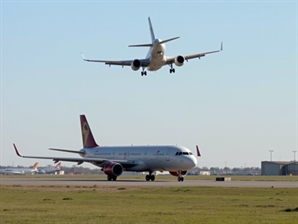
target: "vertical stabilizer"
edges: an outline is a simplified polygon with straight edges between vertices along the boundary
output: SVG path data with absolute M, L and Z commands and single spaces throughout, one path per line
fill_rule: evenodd
M 90 128 L 86 118 L 85 115 L 80 115 L 81 129 L 82 133 L 83 147 L 86 148 L 91 148 L 99 146 L 97 145 L 93 136 Z
M 37 170 L 38 166 L 38 162 L 37 162 L 33 165 L 33 169 L 36 170 Z
M 150 18 L 149 16 L 148 18 L 150 31 L 151 37 L 152 42 L 156 39 L 154 33 Z
M 196 145 L 197 157 L 201 157 L 201 153 L 200 153 L 198 145 Z
M 61 162 L 60 162 L 54 167 L 58 170 L 60 170 L 61 164 Z

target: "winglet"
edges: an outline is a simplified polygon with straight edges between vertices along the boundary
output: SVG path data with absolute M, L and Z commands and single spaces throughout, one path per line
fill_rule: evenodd
M 22 155 L 21 156 L 17 149 L 16 145 L 13 143 L 13 145 L 17 155 L 20 157 L 24 157 Z
M 200 157 L 201 156 L 198 145 L 196 145 L 197 157 Z
M 219 50 L 223 51 L 223 42 L 221 42 L 221 49 Z
M 87 60 L 84 56 L 82 52 L 81 54 L 82 58 L 85 62 Z

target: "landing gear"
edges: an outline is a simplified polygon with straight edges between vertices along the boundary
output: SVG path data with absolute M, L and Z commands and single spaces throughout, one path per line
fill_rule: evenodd
M 110 181 L 112 180 L 115 181 L 117 180 L 117 177 L 115 176 L 107 176 L 107 180 Z
M 146 180 L 147 181 L 151 181 L 149 180 L 154 181 L 155 180 L 155 176 L 151 174 L 153 173 L 151 172 L 150 171 L 148 176 L 147 174 L 145 178 Z
M 180 171 L 178 171 L 178 176 L 179 174 L 178 178 L 178 182 L 181 182 L 179 181 L 183 182 L 184 181 L 184 177 L 182 176 L 182 172 Z
M 141 76 L 147 76 L 147 72 L 145 70 L 144 72 L 145 68 L 144 67 L 142 68 L 143 70 L 141 73 Z
M 178 181 L 181 182 L 179 181 L 183 182 L 184 181 L 184 177 L 178 177 Z
M 169 71 L 171 72 L 169 73 L 175 73 L 175 67 L 174 69 L 172 64 L 168 65 L 171 67 Z

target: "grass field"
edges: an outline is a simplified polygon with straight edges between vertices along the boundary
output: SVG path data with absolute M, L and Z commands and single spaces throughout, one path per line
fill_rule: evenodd
M 234 188 L 212 187 L 118 187 L 103 187 L 99 185 L 89 186 L 24 186 L 20 185 L 8 186 L 0 185 L 0 223 L 110 223 L 201 223 L 215 223 L 228 224 L 250 223 L 254 224 L 258 223 L 267 224 L 274 223 L 289 224 L 298 223 L 298 188 Z

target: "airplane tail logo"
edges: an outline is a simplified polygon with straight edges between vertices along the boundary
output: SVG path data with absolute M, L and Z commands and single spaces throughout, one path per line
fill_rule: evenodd
M 86 118 L 85 115 L 82 115 L 80 116 L 81 124 L 82 137 L 83 143 L 83 147 L 86 148 L 91 148 L 96 147 L 98 146 L 92 134 L 91 130 L 89 126 Z
M 38 162 L 36 162 L 33 166 L 34 170 L 37 170 L 38 166 Z
M 60 170 L 61 162 L 59 162 L 56 166 L 55 168 Z

